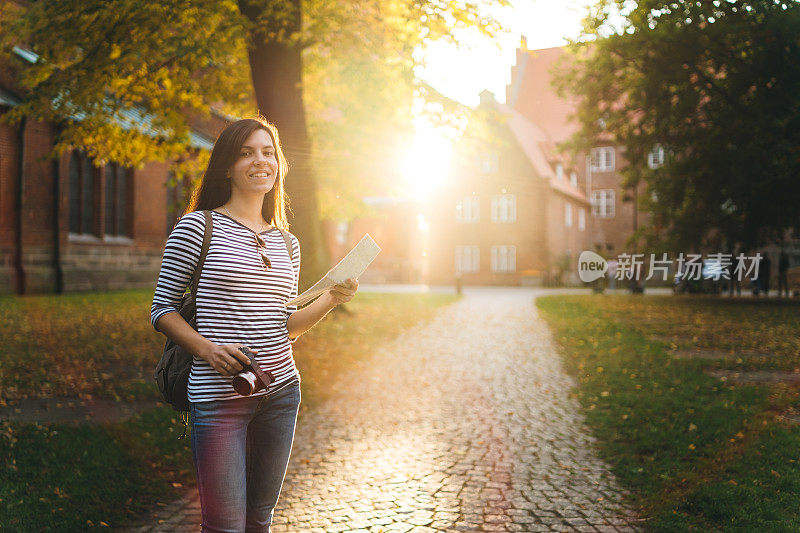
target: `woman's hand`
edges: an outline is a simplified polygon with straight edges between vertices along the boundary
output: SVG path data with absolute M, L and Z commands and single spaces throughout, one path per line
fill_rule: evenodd
M 197 355 L 206 361 L 218 372 L 222 375 L 228 377 L 234 376 L 242 370 L 245 366 L 250 364 L 250 359 L 238 349 L 245 346 L 241 344 L 228 344 L 224 345 L 214 345 L 204 352 Z M 248 348 L 253 355 L 257 355 L 257 351 L 252 349 Z
M 356 293 L 358 288 L 358 280 L 355 278 L 350 278 L 341 284 L 334 285 L 328 292 L 329 301 L 333 306 L 348 302 L 351 300 Z

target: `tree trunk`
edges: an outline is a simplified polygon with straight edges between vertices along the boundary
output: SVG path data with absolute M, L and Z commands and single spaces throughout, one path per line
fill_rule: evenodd
M 260 28 L 267 28 L 273 31 L 280 27 L 286 29 L 286 34 L 299 33 L 302 27 L 301 0 L 287 0 L 286 5 L 287 12 L 282 13 L 280 21 L 264 20 L 264 5 L 250 0 L 239 0 L 238 4 L 241 13 L 256 25 L 250 36 L 249 49 L 249 60 L 256 99 L 260 113 L 277 126 L 282 146 L 290 167 L 285 184 L 292 212 L 288 214 L 292 232 L 298 237 L 302 249 L 301 290 L 313 283 L 326 272 L 329 266 L 322 242 L 321 224 L 318 211 L 316 179 L 310 162 L 311 148 L 303 102 L 302 65 L 302 45 L 296 42 L 268 39 Z

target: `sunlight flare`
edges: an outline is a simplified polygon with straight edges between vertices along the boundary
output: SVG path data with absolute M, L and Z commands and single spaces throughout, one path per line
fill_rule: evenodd
M 423 199 L 429 197 L 436 188 L 442 183 L 449 172 L 452 152 L 451 140 L 425 118 L 415 119 L 415 134 L 409 148 L 400 163 L 400 171 L 408 190 L 408 194 Z

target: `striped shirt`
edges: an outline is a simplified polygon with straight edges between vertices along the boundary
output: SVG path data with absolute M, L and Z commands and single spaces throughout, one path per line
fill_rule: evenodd
M 240 343 L 258 352 L 256 358 L 263 371 L 272 373 L 275 379 L 268 391 L 261 390 L 253 396 L 270 393 L 300 377 L 294 362 L 292 348 L 288 335 L 287 322 L 290 315 L 297 310 L 296 306 L 285 307 L 284 303 L 297 295 L 300 260 L 299 240 L 291 233 L 292 253 L 290 258 L 282 233 L 275 227 L 260 233 L 266 242 L 271 267 L 265 271 L 255 240 L 255 232 L 227 215 L 212 210 L 213 230 L 212 237 L 199 280 L 196 297 L 197 313 L 197 330 L 204 337 L 218 345 Z M 202 248 L 205 220 L 202 211 L 194 211 L 180 218 L 167 240 L 151 310 L 151 322 L 154 327 L 164 314 L 178 311 L 183 293 L 189 285 Z M 232 399 L 242 397 L 232 388 L 231 377 L 222 376 L 204 360 L 194 356 L 188 387 L 188 398 L 192 402 Z

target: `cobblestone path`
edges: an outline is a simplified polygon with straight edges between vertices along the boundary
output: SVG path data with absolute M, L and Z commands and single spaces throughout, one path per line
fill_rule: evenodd
M 594 455 L 593 442 L 570 390 L 575 382 L 563 372 L 550 335 L 534 306 L 535 290 L 522 288 L 467 288 L 464 299 L 442 310 L 431 323 L 414 326 L 374 355 L 365 366 L 336 382 L 334 399 L 303 415 L 299 420 L 292 456 L 273 524 L 273 532 L 407 531 L 420 532 L 478 531 L 633 531 L 638 521 L 620 504 L 622 494 L 604 464 Z M 140 531 L 197 530 L 200 508 L 195 496 L 166 507 L 159 513 L 162 523 Z

